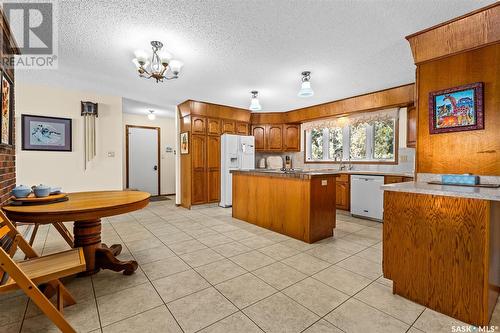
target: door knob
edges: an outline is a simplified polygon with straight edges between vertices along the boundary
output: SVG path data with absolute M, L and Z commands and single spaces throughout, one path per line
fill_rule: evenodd
M 158 171 L 158 168 L 156 164 L 154 167 L 155 172 L 157 169 Z

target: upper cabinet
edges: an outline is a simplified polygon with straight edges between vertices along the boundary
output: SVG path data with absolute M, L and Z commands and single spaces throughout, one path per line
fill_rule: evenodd
M 257 125 L 252 125 L 251 129 L 251 133 L 255 138 L 255 149 L 258 151 L 300 151 L 300 124 L 267 124 L 263 125 L 259 124 Z
M 249 127 L 248 123 L 241 122 L 237 122 L 236 125 L 236 133 L 240 135 L 248 135 L 249 129 Z
M 266 144 L 265 146 L 267 151 L 281 151 L 283 148 L 283 128 L 281 124 L 275 124 L 271 125 L 267 125 L 266 128 Z
M 227 120 L 226 119 L 222 120 L 222 132 L 224 133 L 228 133 L 232 134 L 236 132 L 235 129 L 236 125 L 235 121 L 231 120 Z
M 267 125 L 252 125 L 251 128 L 251 135 L 253 135 L 255 139 L 254 146 L 255 146 L 255 150 L 260 151 L 261 151 L 265 150 L 266 126 Z
M 206 134 L 206 124 L 207 120 L 206 117 L 192 116 L 192 133 L 195 134 Z
M 417 112 L 415 107 L 410 107 L 408 108 L 407 119 L 407 147 L 411 148 L 415 148 L 416 147 L 417 135 Z
M 221 120 L 219 119 L 212 118 L 208 118 L 208 122 L 207 133 L 209 135 L 213 135 L 217 136 L 221 134 Z
M 283 150 L 286 151 L 300 151 L 300 124 L 284 124 L 283 127 Z

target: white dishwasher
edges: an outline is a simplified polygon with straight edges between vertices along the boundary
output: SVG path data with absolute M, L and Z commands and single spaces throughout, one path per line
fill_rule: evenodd
M 380 187 L 384 184 L 384 176 L 360 175 L 351 175 L 351 214 L 356 216 L 365 217 L 382 221 L 383 217 L 383 191 Z

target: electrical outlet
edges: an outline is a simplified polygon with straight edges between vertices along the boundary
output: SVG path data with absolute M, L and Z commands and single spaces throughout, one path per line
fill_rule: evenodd
M 328 182 L 327 180 L 321 180 L 321 185 L 323 186 L 327 186 Z
M 111 152 L 107 152 L 107 156 L 110 157 L 115 157 L 115 152 L 113 151 L 109 151 Z

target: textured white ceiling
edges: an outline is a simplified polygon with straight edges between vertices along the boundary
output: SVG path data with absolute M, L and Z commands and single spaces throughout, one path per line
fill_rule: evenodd
M 250 101 L 250 90 L 258 89 L 263 111 L 284 111 L 414 82 L 414 67 L 409 47 L 404 37 L 409 34 L 458 16 L 494 2 L 494 0 L 331 0 L 264 0 L 260 1 L 242 0 L 194 1 L 138 0 L 59 0 L 59 69 L 51 71 L 18 71 L 17 78 L 24 81 L 37 82 L 118 95 L 135 100 L 158 105 L 168 109 L 187 99 L 193 99 L 247 108 Z M 160 40 L 166 45 L 166 49 L 186 64 L 179 80 L 159 84 L 139 78 L 131 61 L 135 48 L 149 49 L 150 40 Z M 300 73 L 304 70 L 311 70 L 315 96 L 307 99 L 297 97 L 300 81 Z
M 174 107 L 167 107 L 140 101 L 133 100 L 126 98 L 122 98 L 122 109 L 124 113 L 134 114 L 138 115 L 142 115 L 145 117 L 150 113 L 149 110 L 153 110 L 155 115 L 159 117 L 169 117 L 174 118 L 175 114 Z

